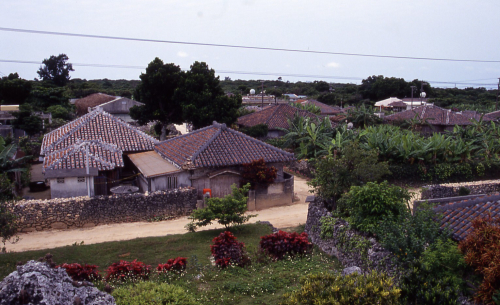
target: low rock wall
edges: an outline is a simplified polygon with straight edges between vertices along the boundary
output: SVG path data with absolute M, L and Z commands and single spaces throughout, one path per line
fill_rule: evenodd
M 82 197 L 66 198 L 46 200 L 23 200 L 16 203 L 13 207 L 14 214 L 18 216 L 19 225 L 21 232 L 40 231 L 45 230 L 89 227 L 106 224 L 143 221 L 157 217 L 177 217 L 189 215 L 196 208 L 197 198 L 197 190 L 189 187 L 167 191 L 158 191 L 147 195 L 143 194 L 115 195 L 110 196 Z
M 421 200 L 430 199 L 450 197 L 455 197 L 459 196 L 459 191 L 462 186 L 470 190 L 470 195 L 483 194 L 491 194 L 500 191 L 500 180 L 487 180 L 483 181 L 468 182 L 458 183 L 440 184 L 424 186 L 421 195 Z
M 344 267 L 352 267 L 356 266 L 361 268 L 362 272 L 368 272 L 372 270 L 382 271 L 391 276 L 397 276 L 397 266 L 394 262 L 392 253 L 386 250 L 373 238 L 365 237 L 355 230 L 347 229 L 348 225 L 347 221 L 340 219 L 337 220 L 333 228 L 333 238 L 321 239 L 321 226 L 320 219 L 325 216 L 331 216 L 330 212 L 326 209 L 323 203 L 316 199 L 316 201 L 310 203 L 308 209 L 308 215 L 305 227 L 305 231 L 309 236 L 312 242 L 318 246 L 323 252 L 336 257 Z M 367 251 L 359 251 L 355 249 L 346 249 L 342 242 L 348 241 L 354 238 L 363 241 L 360 243 L 368 244 Z

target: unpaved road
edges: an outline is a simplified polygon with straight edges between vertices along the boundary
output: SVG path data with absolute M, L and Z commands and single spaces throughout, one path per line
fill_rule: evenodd
M 57 230 L 27 233 L 20 235 L 21 240 L 15 244 L 7 244 L 6 247 L 9 252 L 19 252 L 31 250 L 47 249 L 69 245 L 76 243 L 92 244 L 113 241 L 128 240 L 137 238 L 157 236 L 164 236 L 170 234 L 180 234 L 188 232 L 184 227 L 189 221 L 186 216 L 178 219 L 159 222 L 141 222 L 105 225 L 90 228 L 66 230 Z M 250 219 L 250 224 L 259 221 L 268 221 L 274 226 L 278 228 L 283 228 L 297 226 L 306 222 L 308 204 L 305 203 L 305 197 L 311 194 L 305 180 L 295 176 L 294 190 L 297 194 L 300 200 L 296 202 L 292 205 L 267 209 L 265 210 L 249 212 L 249 214 L 258 214 L 258 216 Z M 205 230 L 219 228 L 223 226 L 213 224 L 204 228 Z

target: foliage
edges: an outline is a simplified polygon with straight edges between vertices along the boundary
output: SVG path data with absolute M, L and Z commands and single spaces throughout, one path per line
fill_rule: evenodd
M 166 304 L 189 305 L 194 305 L 199 304 L 192 295 L 191 295 L 182 288 L 175 285 L 165 283 L 143 282 L 121 287 L 113 291 L 112 295 L 115 299 L 117 304 L 124 305 L 154 305 L 156 304 L 161 305 Z
M 33 135 L 42 131 L 42 119 L 38 116 L 34 114 L 32 108 L 29 104 L 20 105 L 19 111 L 12 114 L 16 118 L 12 124 L 15 128 L 24 130 L 28 135 Z
M 241 188 L 237 188 L 235 184 L 231 186 L 232 190 L 232 194 L 228 195 L 223 198 L 209 198 L 206 202 L 207 207 L 205 208 L 194 210 L 189 218 L 192 220 L 190 227 L 193 229 L 211 224 L 215 219 L 220 224 L 224 225 L 226 228 L 232 225 L 239 225 L 244 223 L 257 215 L 247 215 L 243 214 L 247 211 L 247 203 L 248 197 L 246 197 L 250 187 L 250 184 L 246 184 Z
M 0 78 L 0 104 L 15 105 L 20 105 L 25 103 L 29 97 L 31 93 L 32 86 L 31 82 L 20 78 L 18 73 L 10 73 L 9 75 L 4 77 Z
M 459 248 L 465 254 L 465 261 L 483 276 L 483 280 L 475 296 L 475 300 L 487 304 L 491 304 L 493 294 L 500 288 L 500 218 L 494 219 L 490 214 L 486 217 L 480 218 L 475 218 L 472 222 L 473 231 L 459 244 Z
M 108 267 L 107 272 L 105 279 L 107 281 L 122 281 L 140 279 L 148 279 L 151 265 L 147 265 L 135 259 L 131 262 L 121 260 L 117 263 L 114 263 Z
M 471 190 L 467 188 L 462 186 L 462 187 L 459 188 L 459 193 L 458 191 L 459 196 L 466 196 L 470 194 L 471 192 Z
M 211 125 L 213 121 L 224 123 L 229 126 L 238 120 L 238 110 L 242 104 L 242 99 L 240 95 L 229 96 L 225 94 L 220 84 L 219 77 L 215 75 L 215 71 L 209 68 L 205 62 L 200 62 L 196 61 L 191 65 L 190 70 L 186 72 L 181 84 L 175 93 L 175 98 L 181 105 L 183 113 L 182 118 L 186 121 L 190 122 L 193 126 L 196 129 Z
M 348 121 L 353 123 L 354 127 L 359 128 L 357 127 L 365 128 L 374 125 L 382 123 L 381 119 L 373 114 L 373 110 L 372 107 L 368 107 L 363 104 L 359 107 L 353 108 L 348 109 L 347 114 L 348 114 L 347 119 Z
M 158 273 L 164 273 L 169 271 L 176 272 L 181 272 L 185 270 L 186 269 L 187 259 L 183 257 L 178 257 L 174 259 L 170 259 L 164 264 L 159 264 L 157 268 Z
M 303 104 L 299 103 L 291 103 L 290 105 L 296 108 L 310 112 L 317 115 L 321 114 L 321 108 L 313 104 L 307 103 Z
M 262 157 L 261 159 L 252 161 L 251 163 L 243 163 L 243 170 L 242 177 L 247 181 L 254 187 L 259 184 L 267 185 L 273 183 L 277 176 L 277 169 L 272 166 L 267 168 L 265 161 Z
M 395 185 L 391 185 L 386 181 L 379 184 L 374 182 L 368 182 L 362 186 L 352 186 L 349 192 L 344 195 L 345 204 L 350 216 L 350 222 L 353 228 L 369 233 L 375 233 L 379 223 L 383 221 L 389 222 L 397 219 L 399 215 L 406 213 L 409 209 L 408 202 L 412 197 L 406 189 Z
M 361 148 L 356 144 L 351 144 L 345 147 L 343 155 L 339 158 L 328 156 L 319 160 L 316 164 L 315 177 L 308 183 L 313 186 L 317 194 L 324 199 L 332 199 L 337 200 L 354 185 L 361 185 L 370 181 L 376 181 L 380 179 L 385 175 L 390 173 L 387 162 L 378 162 L 378 158 L 375 151 L 367 151 Z
M 73 280 L 78 281 L 88 281 L 92 282 L 101 278 L 98 271 L 98 266 L 95 265 L 74 263 L 70 264 L 65 263 L 56 267 L 57 268 L 64 268 L 68 274 Z
M 140 74 L 141 83 L 136 87 L 134 95 L 135 98 L 146 105 L 140 106 L 135 106 L 130 109 L 130 114 L 133 119 L 137 120 L 139 124 L 143 125 L 149 122 L 156 121 L 162 123 L 162 134 L 160 139 L 164 140 L 166 136 L 166 126 L 171 123 L 182 124 L 182 105 L 174 97 L 175 92 L 181 85 L 184 75 L 179 66 L 172 64 L 165 64 L 159 58 L 155 58 L 152 62 L 149 63 L 145 73 Z
M 73 65 L 67 62 L 69 58 L 66 54 L 59 54 L 58 56 L 52 55 L 47 59 L 46 57 L 42 62 L 43 66 L 40 67 L 37 72 L 41 79 L 45 81 L 49 81 L 53 83 L 57 86 L 63 86 L 67 84 L 70 78 L 69 71 L 73 71 Z
M 11 202 L 6 202 L 4 198 L 0 198 L 0 232 L 1 242 L 3 243 L 2 252 L 6 251 L 5 250 L 5 245 L 7 241 L 11 242 L 15 242 L 19 239 L 15 237 L 18 231 L 18 227 L 16 221 L 17 217 L 11 210 L 13 203 Z M 2 197 L 6 196 L 5 195 L 3 189 L 0 189 L 2 192 Z M 4 185 L 0 185 L 2 187 Z
M 290 233 L 279 230 L 277 233 L 272 234 L 261 237 L 260 245 L 260 249 L 276 260 L 282 260 L 286 255 L 293 256 L 297 255 L 301 256 L 305 254 L 310 253 L 313 245 L 308 240 L 308 236 L 305 232 L 298 234 L 295 232 Z
M 419 207 L 414 209 L 413 215 L 409 212 L 402 213 L 394 220 L 383 221 L 378 227 L 377 234 L 383 247 L 395 254 L 396 258 L 401 262 L 410 262 L 419 258 L 429 245 L 431 245 L 441 240 L 447 240 L 449 237 L 447 230 L 441 230 L 439 222 L 435 220 L 438 216 L 431 208 L 421 204 Z
M 318 274 L 306 276 L 301 279 L 301 287 L 297 290 L 284 295 L 283 305 L 302 304 L 339 304 L 350 304 L 399 304 L 400 289 L 396 288 L 391 277 L 387 277 L 384 273 L 373 272 L 366 275 L 360 275 L 356 273 L 343 276 L 339 274 Z
M 251 127 L 243 128 L 242 127 L 241 132 L 245 133 L 247 135 L 255 138 L 259 138 L 267 136 L 268 132 L 268 126 L 265 124 L 258 124 L 256 125 Z
M 211 241 L 214 243 L 211 246 L 211 252 L 217 266 L 223 268 L 227 267 L 232 264 L 238 266 L 243 267 L 249 264 L 250 260 L 246 252 L 244 243 L 238 242 L 236 237 L 229 231 L 226 231 L 221 233 Z
M 47 112 L 51 113 L 53 119 L 57 119 L 57 118 L 65 120 L 70 120 L 72 117 L 69 109 L 68 108 L 61 105 L 54 105 L 47 108 Z

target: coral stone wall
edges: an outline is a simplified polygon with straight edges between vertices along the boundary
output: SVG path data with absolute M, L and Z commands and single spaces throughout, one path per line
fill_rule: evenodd
M 495 193 L 500 191 L 500 180 L 487 180 L 483 181 L 468 182 L 458 183 L 440 184 L 424 186 L 421 196 L 421 200 L 429 199 L 450 197 L 454 197 L 459 196 L 459 190 L 462 186 L 470 190 L 470 195 L 481 194 L 488 194 Z
M 196 208 L 197 190 L 190 187 L 166 191 L 158 191 L 147 195 L 143 194 L 116 195 L 110 196 L 82 197 L 66 198 L 46 200 L 24 200 L 17 202 L 12 211 L 17 215 L 21 231 L 25 232 L 55 229 L 80 228 L 115 223 L 145 221 L 157 216 L 177 217 L 189 215 Z

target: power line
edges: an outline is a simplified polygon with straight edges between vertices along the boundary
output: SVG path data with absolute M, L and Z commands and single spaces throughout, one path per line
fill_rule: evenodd
M 322 51 L 295 49 L 263 47 L 238 45 L 220 44 L 209 43 L 191 42 L 167 40 L 151 39 L 126 37 L 85 34 L 63 32 L 45 31 L 25 29 L 10 28 L 0 27 L 0 31 L 50 35 L 77 37 L 131 41 L 160 43 L 175 44 L 203 46 L 232 48 L 261 50 L 272 51 L 295 52 L 300 53 L 323 54 L 348 56 L 367 57 L 378 58 L 401 59 L 437 61 L 464 62 L 491 63 L 500 63 L 500 60 L 459 59 L 443 58 L 422 57 L 400 56 L 353 53 L 339 52 Z
M 292 77 L 305 78 L 328 79 L 351 80 L 356 81 L 360 81 L 364 79 L 364 78 L 359 77 L 339 76 L 323 75 L 293 74 L 289 73 L 271 72 L 238 71 L 224 70 L 216 70 L 216 73 L 221 74 L 237 74 L 248 75 L 265 76 Z M 143 66 L 125 65 L 99 64 L 87 63 L 72 63 L 73 66 L 75 66 L 105 68 L 136 69 L 140 69 L 143 70 L 147 68 Z M 497 84 L 476 83 L 458 82 L 452 82 L 436 81 L 428 80 L 428 82 L 440 84 L 463 85 L 490 86 L 496 86 Z M 31 64 L 35 64 L 39 65 L 44 63 L 37 61 L 12 60 L 4 59 L 0 59 L 0 62 L 11 63 Z

